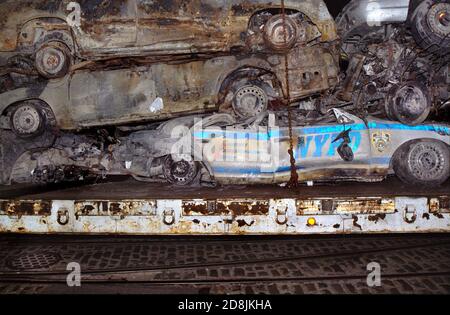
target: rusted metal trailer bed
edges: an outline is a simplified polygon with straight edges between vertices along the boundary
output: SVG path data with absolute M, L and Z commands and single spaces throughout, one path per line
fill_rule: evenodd
M 419 187 L 409 187 L 394 178 L 378 183 L 344 183 L 329 185 L 304 186 L 294 190 L 278 186 L 239 186 L 208 188 L 176 187 L 159 183 L 145 183 L 123 178 L 113 182 L 54 190 L 30 186 L 0 187 L 0 233 L 35 233 L 114 234 L 146 234 L 150 235 L 191 234 L 254 234 L 317 234 L 423 232 L 450 232 L 450 182 L 437 188 Z

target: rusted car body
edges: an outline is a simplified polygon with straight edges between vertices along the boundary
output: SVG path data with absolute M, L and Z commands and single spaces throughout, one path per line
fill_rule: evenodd
M 192 0 L 162 0 L 90 1 L 86 0 L 78 1 L 75 5 L 69 0 L 46 1 L 37 0 L 24 3 L 14 1 L 3 1 L 0 7 L 0 11 L 7 12 L 0 21 L 2 32 L 0 36 L 0 52 L 21 53 L 33 54 L 36 59 L 36 65 L 41 74 L 48 77 L 60 76 L 68 72 L 46 68 L 47 64 L 66 66 L 75 63 L 68 55 L 72 55 L 82 60 L 96 60 L 113 57 L 148 56 L 155 56 L 228 53 L 243 51 L 273 51 L 280 42 L 280 24 L 278 20 L 269 21 L 269 28 L 265 32 L 264 28 L 267 17 L 260 18 L 268 13 L 269 17 L 280 13 L 281 3 L 272 1 L 210 0 L 206 1 Z M 285 0 L 285 9 L 288 14 L 300 13 L 306 17 L 308 22 L 288 35 L 288 41 L 295 38 L 301 41 L 308 41 L 309 35 L 324 41 L 336 40 L 335 24 L 322 0 L 305 0 L 299 1 Z M 46 56 L 39 54 L 45 50 Z M 308 26 L 310 21 L 314 28 Z
M 80 25 L 69 25 L 67 21 L 69 14 L 73 11 L 69 5 L 70 0 L 56 0 L 50 1 L 34 0 L 25 2 L 3 1 L 0 8 L 4 14 L 1 20 L 2 33 L 0 39 L 0 51 L 5 52 L 19 51 L 23 49 L 29 49 L 51 39 L 55 32 L 62 32 L 67 34 L 58 38 L 72 48 L 77 56 L 88 59 L 96 59 L 101 57 L 138 55 L 150 53 L 158 55 L 229 51 L 234 47 L 245 46 L 245 38 L 242 33 L 247 34 L 249 20 L 256 13 L 266 10 L 281 9 L 281 3 L 266 0 L 250 1 L 233 0 L 229 1 L 219 0 L 154 0 L 97 1 L 85 0 L 77 1 L 81 10 Z M 285 9 L 301 12 L 308 16 L 322 34 L 322 40 L 334 40 L 334 22 L 322 0 L 305 0 L 301 1 L 285 0 Z
M 289 80 L 291 101 L 327 91 L 338 83 L 339 65 L 336 26 L 322 0 L 285 1 L 285 25 L 281 23 L 281 4 L 268 1 L 157 1 L 129 0 L 125 1 L 80 1 L 81 16 L 80 25 L 69 25 L 65 20 L 69 1 L 29 1 L 25 6 L 9 0 L 0 5 L 1 10 L 11 12 L 2 22 L 4 28 L 0 40 L 0 55 L 23 66 L 27 61 L 17 62 L 17 55 L 34 57 L 39 75 L 33 82 L 23 82 L 24 69 L 7 69 L 11 73 L 4 80 L 0 103 L 1 125 L 3 129 L 12 129 L 23 137 L 33 137 L 49 127 L 71 130 L 94 126 L 113 125 L 163 119 L 181 115 L 217 110 L 234 112 L 240 117 L 249 117 L 286 102 Z M 59 76 L 69 60 L 59 50 L 62 46 L 71 51 L 69 75 Z M 41 67 L 48 63 L 52 65 L 50 70 Z M 45 81 L 43 75 L 54 79 Z M 281 38 L 285 30 L 287 39 Z
M 144 130 L 132 133 L 104 151 L 93 139 L 66 136 L 53 147 L 40 153 L 26 153 L 18 159 L 12 173 L 13 180 L 30 181 L 32 177 L 39 180 L 63 179 L 65 173 L 77 174 L 82 177 L 86 177 L 85 171 L 100 174 L 133 175 L 136 179 L 147 180 L 160 177 L 174 184 L 185 185 L 201 182 L 228 184 L 263 184 L 285 183 L 289 180 L 291 169 L 288 151 L 289 145 L 288 128 L 279 124 L 276 114 L 258 116 L 251 124 L 238 124 L 230 115 L 224 114 L 208 116 L 201 119 L 194 116 L 175 119 L 162 124 L 154 130 Z M 336 122 L 294 127 L 296 166 L 300 181 L 333 181 L 346 180 L 369 181 L 381 180 L 393 172 L 408 184 L 439 185 L 450 177 L 450 126 L 439 124 L 413 126 L 372 118 L 365 121 L 351 114 L 335 109 Z
M 14 107 L 30 100 L 39 108 L 50 108 L 59 129 L 70 130 L 96 126 L 113 125 L 151 120 L 158 120 L 191 113 L 197 113 L 218 110 L 220 105 L 224 111 L 233 109 L 232 100 L 237 90 L 232 88 L 238 81 L 241 87 L 249 86 L 250 82 L 263 80 L 268 106 L 272 103 L 277 104 L 284 99 L 286 85 L 284 73 L 284 55 L 273 55 L 269 56 L 247 57 L 226 56 L 177 64 L 157 63 L 152 65 L 113 70 L 89 71 L 77 71 L 72 75 L 56 80 L 39 80 L 34 84 L 11 90 L 0 95 L 0 111 L 3 115 L 2 120 L 2 128 L 11 129 L 11 118 Z M 291 83 L 290 95 L 293 100 L 298 99 L 326 90 L 335 85 L 338 79 L 338 69 L 332 54 L 326 49 L 320 46 L 295 48 L 289 53 L 290 65 L 289 71 Z M 27 132 L 26 124 L 22 129 Z

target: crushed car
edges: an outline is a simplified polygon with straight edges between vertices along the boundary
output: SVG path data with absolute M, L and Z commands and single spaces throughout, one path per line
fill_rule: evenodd
M 161 120 L 195 113 L 230 112 L 243 119 L 269 110 L 276 110 L 287 104 L 303 106 L 313 100 L 313 110 L 322 115 L 332 108 L 344 108 L 361 117 L 368 114 L 412 125 L 423 123 L 433 113 L 435 118 L 450 107 L 448 54 L 442 54 L 448 49 L 448 2 L 403 0 L 394 5 L 392 1 L 351 1 L 334 23 L 323 1 L 313 0 L 298 2 L 286 1 L 284 6 L 265 1 L 227 2 L 222 12 L 235 26 L 223 25 L 223 34 L 240 33 L 224 46 L 218 45 L 216 53 L 198 50 L 202 45 L 192 44 L 192 39 L 212 43 L 211 39 L 205 40 L 209 24 L 216 16 L 197 7 L 210 3 L 208 9 L 219 6 L 220 1 L 186 1 L 181 8 L 205 23 L 201 35 L 173 31 L 174 24 L 184 23 L 185 15 L 173 10 L 176 1 L 153 1 L 153 6 L 144 10 L 158 26 L 158 33 L 165 38 L 153 39 L 165 49 L 155 51 L 138 48 L 139 54 L 132 51 L 146 40 L 125 44 L 113 41 L 114 35 L 122 38 L 125 31 L 114 23 L 125 23 L 128 10 L 139 10 L 134 16 L 138 34 L 147 33 L 141 29 L 148 26 L 139 12 L 148 2 L 130 0 L 119 5 L 113 1 L 97 3 L 80 3 L 80 8 L 88 10 L 81 14 L 80 25 L 98 24 L 97 48 L 82 47 L 91 35 L 87 29 L 77 36 L 77 26 L 61 20 L 68 4 L 64 1 L 55 2 L 51 9 L 39 1 L 19 8 L 15 2 L 5 1 L 4 8 L 10 7 L 13 16 L 27 14 L 30 23 L 17 26 L 7 18 L 4 25 L 15 25 L 4 29 L 5 36 L 27 24 L 27 42 L 20 35 L 10 50 L 4 49 L 0 54 L 8 65 L 0 79 L 0 129 L 14 131 L 17 136 L 31 139 L 42 134 L 44 129 L 80 130 L 86 128 Z M 70 67 L 70 76 L 66 72 L 49 81 L 49 75 L 32 76 L 39 67 L 39 47 L 46 48 L 53 39 L 60 45 L 68 45 L 67 38 L 73 47 L 71 56 L 81 62 Z M 44 23 L 39 15 L 48 12 L 60 16 Z M 342 63 L 349 63 L 340 73 L 339 64 L 340 47 Z M 48 58 L 61 62 L 61 58 L 45 53 Z M 425 48 L 419 45 L 431 41 L 435 44 Z M 187 45 L 191 48 L 189 54 L 181 49 Z M 89 10 L 99 12 L 96 20 Z M 425 28 L 424 19 L 434 25 Z M 136 3 L 138 8 L 130 9 L 130 3 Z
M 35 0 L 24 3 L 10 0 L 0 3 L 0 11 L 6 13 L 1 20 L 0 51 L 5 62 L 8 57 L 19 54 L 28 56 L 33 60 L 34 68 L 41 75 L 47 78 L 57 78 L 68 74 L 73 66 L 77 68 L 91 62 L 123 57 L 151 57 L 152 61 L 186 59 L 186 57 L 206 56 L 218 54 L 235 54 L 240 52 L 269 53 L 283 52 L 299 44 L 304 44 L 313 41 L 329 41 L 335 39 L 335 24 L 323 0 L 285 1 L 286 18 L 282 22 L 280 2 L 267 1 L 217 0 L 153 0 L 100 1 L 80 0 L 76 2 L 67 0 L 55 0 L 51 1 Z
M 68 1 L 36 1 L 21 5 L 14 1 L 6 1 L 0 4 L 0 10 L 12 13 L 3 19 L 4 30 L 0 39 L 0 57 L 7 61 L 0 80 L 0 129 L 14 131 L 17 136 L 31 139 L 42 134 L 44 129 L 79 130 L 85 128 L 160 120 L 190 114 L 216 111 L 229 112 L 244 118 L 327 91 L 339 83 L 339 47 L 335 23 L 322 0 L 286 1 L 283 5 L 269 1 L 147 1 L 135 0 L 121 1 L 79 2 L 82 13 L 79 27 L 68 25 L 64 19 Z M 63 51 L 57 50 L 64 45 Z
M 284 69 L 283 55 L 274 55 L 270 58 L 260 57 L 245 57 L 227 56 L 178 64 L 159 63 L 148 66 L 142 66 L 123 69 L 109 69 L 94 71 L 81 71 L 57 80 L 37 80 L 32 84 L 6 91 L 0 95 L 0 125 L 2 129 L 13 130 L 17 136 L 31 138 L 38 136 L 47 128 L 55 128 L 65 130 L 76 130 L 107 125 L 116 125 L 166 119 L 187 114 L 217 111 L 232 112 L 239 117 L 247 118 L 273 107 L 284 106 L 286 85 L 284 78 Z M 338 67 L 330 53 L 320 45 L 295 47 L 288 56 L 293 57 L 292 65 L 298 65 L 289 69 L 291 81 L 295 80 L 296 84 L 291 83 L 290 97 L 293 101 L 328 89 L 338 81 Z
M 20 24 L 6 15 L 0 21 L 5 27 L 0 39 L 0 183 L 23 182 L 47 183 L 127 174 L 141 181 L 163 180 L 175 184 L 284 184 L 295 173 L 302 182 L 351 180 L 375 182 L 393 173 L 408 184 L 439 185 L 449 178 L 449 125 L 425 120 L 439 117 L 450 108 L 449 40 L 449 0 L 351 1 L 334 22 L 322 0 L 285 1 L 283 5 L 267 1 L 147 1 L 143 0 L 80 2 L 80 24 L 64 21 L 68 1 L 36 1 L 20 6 L 11 1 L 2 2 L 0 9 L 11 8 L 11 16 L 27 18 Z
M 203 117 L 193 116 L 174 119 L 145 130 L 133 131 L 124 137 L 120 137 L 107 146 L 91 137 L 66 134 L 59 139 L 52 148 L 24 153 L 17 160 L 11 171 L 10 179 L 14 182 L 41 182 L 62 181 L 66 176 L 73 179 L 73 174 L 79 174 L 83 178 L 88 169 L 91 176 L 128 175 L 143 181 L 162 180 L 178 185 L 191 185 L 200 183 L 215 184 L 283 184 L 289 180 L 291 168 L 288 152 L 289 142 L 288 129 L 282 116 L 273 112 L 265 112 L 245 122 L 236 122 L 232 116 L 227 114 L 216 114 Z M 411 126 L 371 117 L 365 121 L 347 112 L 335 109 L 331 120 L 312 124 L 294 126 L 295 151 L 296 169 L 301 182 L 341 181 L 352 180 L 368 182 L 381 180 L 393 173 L 408 185 L 440 185 L 450 177 L 450 125 L 438 124 L 426 124 Z
M 347 65 L 346 76 L 334 95 L 325 100 L 331 107 L 333 103 L 350 102 L 353 111 L 365 115 L 379 115 L 410 125 L 422 124 L 428 118 L 438 118 L 450 109 L 450 75 L 449 70 L 450 48 L 450 2 L 445 0 L 427 0 L 423 1 L 407 0 L 394 1 L 382 0 L 373 1 L 365 0 L 352 0 L 337 17 L 337 24 L 342 43 L 342 59 Z

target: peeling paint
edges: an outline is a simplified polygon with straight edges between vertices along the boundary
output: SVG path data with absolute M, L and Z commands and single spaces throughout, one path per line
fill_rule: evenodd
M 252 202 L 244 199 L 184 200 L 135 200 L 119 201 L 99 200 L 95 201 L 67 200 L 37 201 L 15 201 L 1 200 L 0 225 L 0 233 L 18 232 L 23 233 L 78 233 L 87 234 L 98 233 L 166 235 L 177 234 L 214 234 L 218 235 L 229 234 L 241 235 L 290 234 L 387 233 L 450 232 L 450 213 L 436 213 L 432 217 L 427 198 L 395 197 L 395 207 L 398 212 L 370 213 L 364 207 L 358 210 L 353 207 L 339 213 L 321 213 L 316 217 L 309 214 L 298 214 L 298 206 L 304 201 L 295 199 L 263 199 Z M 27 210 L 19 216 L 4 211 L 13 204 L 18 205 L 27 204 L 27 209 L 34 208 L 32 212 Z M 406 220 L 404 210 L 412 204 L 415 205 L 415 220 Z M 322 199 L 309 199 L 314 204 L 320 204 Z M 342 198 L 342 204 L 347 206 L 349 198 Z M 312 217 L 316 224 L 310 225 Z M 223 205 L 218 208 L 212 205 Z M 52 210 L 48 213 L 49 204 Z M 367 197 L 362 199 L 374 200 Z M 339 206 L 339 200 L 335 203 Z

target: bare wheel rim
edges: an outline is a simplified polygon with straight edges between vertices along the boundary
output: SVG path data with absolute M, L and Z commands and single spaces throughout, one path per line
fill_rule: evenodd
M 445 156 L 441 149 L 436 145 L 432 143 L 419 143 L 414 146 L 410 151 L 408 157 L 408 165 L 413 175 L 418 179 L 427 181 L 439 179 L 446 172 L 445 165 Z
M 164 162 L 164 174 L 168 181 L 176 184 L 183 185 L 191 183 L 195 178 L 197 174 L 197 165 L 195 161 L 183 156 L 177 157 L 173 160 L 172 156 L 168 156 Z
M 60 49 L 53 47 L 49 46 L 45 47 L 38 51 L 37 56 L 36 54 L 37 63 L 41 71 L 49 75 L 55 75 L 62 71 L 64 66 L 66 62 L 66 56 L 64 52 Z
M 402 122 L 408 124 L 415 124 L 423 122 L 427 117 L 430 111 L 430 105 L 428 96 L 423 89 L 419 85 L 413 84 L 408 84 L 402 87 L 401 87 L 395 92 L 393 100 L 393 110 L 397 119 Z
M 239 88 L 235 94 L 234 110 L 241 116 L 244 117 L 249 117 L 262 112 L 266 110 L 268 105 L 268 99 L 265 91 L 261 88 L 252 84 L 251 86 L 246 86 Z
M 439 3 L 432 6 L 427 13 L 427 22 L 432 31 L 440 37 L 445 38 L 450 32 L 450 3 Z
M 12 118 L 12 122 L 14 130 L 21 134 L 28 135 L 36 133 L 39 129 L 42 123 L 42 118 L 38 110 L 34 106 L 28 105 L 22 105 L 15 111 Z
M 264 37 L 266 42 L 274 49 L 279 51 L 284 50 L 290 49 L 295 43 L 297 36 L 297 31 L 296 24 L 291 18 L 287 16 L 283 19 L 282 15 L 277 15 L 270 18 L 267 22 L 264 27 Z

